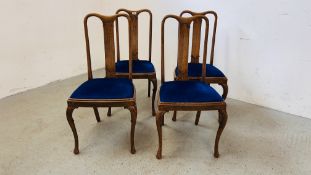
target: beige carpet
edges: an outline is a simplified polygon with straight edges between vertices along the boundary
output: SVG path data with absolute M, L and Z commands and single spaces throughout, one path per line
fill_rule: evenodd
M 220 141 L 220 159 L 213 158 L 213 149 L 216 132 L 218 125 L 216 112 L 202 112 L 201 119 L 198 126 L 194 126 L 195 112 L 179 112 L 177 122 L 171 122 L 172 111 L 165 116 L 166 124 L 163 128 L 163 159 L 158 161 L 155 157 L 158 141 L 155 120 L 151 115 L 151 99 L 147 97 L 147 80 L 135 80 L 138 108 L 138 119 L 136 127 L 135 142 L 137 153 L 133 156 L 129 151 L 130 112 L 121 108 L 113 108 L 111 119 L 106 116 L 107 109 L 100 109 L 102 123 L 97 123 L 92 109 L 86 108 L 80 108 L 74 111 L 74 116 L 80 140 L 80 154 L 75 156 L 72 152 L 74 143 L 71 131 L 65 117 L 66 99 L 75 88 L 86 79 L 85 75 L 53 83 L 43 87 L 32 90 L 0 100 L 0 174 L 5 175 L 26 174 L 24 175 L 49 174 L 65 175 L 118 174 L 216 174 L 223 175 L 234 174 L 238 175 L 245 174 L 251 175 L 260 174 L 264 175 L 271 174 L 311 174 L 311 120 L 234 100 L 227 99 L 229 119 Z

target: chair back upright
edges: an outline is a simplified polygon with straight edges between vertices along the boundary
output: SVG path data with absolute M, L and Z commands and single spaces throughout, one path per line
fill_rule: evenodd
M 103 25 L 104 39 L 105 61 L 105 65 L 106 77 L 116 77 L 115 66 L 115 50 L 114 31 L 114 26 L 117 19 L 121 17 L 125 17 L 127 19 L 129 28 L 129 79 L 132 79 L 132 55 L 130 54 L 132 49 L 131 46 L 131 37 L 130 32 L 131 20 L 129 16 L 125 14 L 118 14 L 111 16 L 105 16 L 100 14 L 94 13 L 92 13 L 87 15 L 84 19 L 84 28 L 86 45 L 87 59 L 88 75 L 88 79 L 93 79 L 91 60 L 90 46 L 88 30 L 88 19 L 91 17 L 95 17 L 101 20 Z
M 201 33 L 201 29 L 202 19 L 195 19 L 193 23 L 193 28 L 192 43 L 191 62 L 192 63 L 199 63 L 200 51 L 200 45 Z M 189 14 L 192 16 L 199 15 L 203 15 L 205 16 L 209 14 L 214 16 L 214 20 L 212 37 L 212 41 L 210 59 L 210 64 L 213 65 L 214 59 L 214 53 L 216 37 L 216 33 L 217 27 L 218 17 L 216 12 L 214 11 L 197 12 L 193 12 L 189 10 L 185 10 L 181 12 L 180 16 L 182 16 L 185 14 Z
M 138 59 L 138 17 L 141 13 L 145 12 L 149 14 L 149 61 L 151 61 L 152 40 L 152 15 L 151 11 L 147 9 L 143 9 L 135 11 L 126 9 L 120 9 L 116 11 L 116 14 L 122 14 L 122 12 L 128 15 L 131 19 L 131 24 L 130 29 L 131 27 L 131 31 L 130 35 L 132 36 L 132 41 L 131 43 L 132 47 L 132 51 L 131 53 L 133 61 Z M 119 37 L 119 24 L 117 19 L 116 23 L 116 27 L 117 45 L 117 59 L 118 61 L 120 60 L 120 56 Z
M 168 15 L 163 18 L 161 26 L 161 83 L 165 83 L 165 74 L 164 57 L 165 53 L 164 46 L 164 38 L 165 22 L 168 18 L 172 18 L 177 20 L 178 22 L 178 45 L 177 64 L 178 76 L 177 74 L 176 80 L 188 80 L 188 65 L 189 43 L 189 32 L 191 23 L 197 20 L 204 20 L 206 25 L 205 29 L 204 46 L 202 70 L 202 80 L 203 82 L 206 76 L 206 65 L 207 49 L 208 35 L 209 25 L 209 21 L 207 17 L 203 15 L 198 15 L 190 17 L 182 17 L 174 15 Z

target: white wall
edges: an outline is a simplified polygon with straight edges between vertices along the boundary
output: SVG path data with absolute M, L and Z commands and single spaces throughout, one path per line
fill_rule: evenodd
M 52 81 L 62 79 L 86 72 L 85 48 L 83 30 L 83 17 L 89 12 L 100 8 L 101 4 L 99 0 L 91 2 L 74 0 L 33 0 L 29 1 L 23 0 L 12 0 L 10 1 L 0 1 L 0 22 L 1 20 L 0 39 L 0 97 L 4 97 L 12 94 L 43 85 Z
M 86 72 L 86 64 L 82 22 L 84 15 L 90 12 L 99 12 L 105 14 L 112 14 L 119 8 L 139 9 L 144 8 L 151 9 L 154 15 L 153 52 L 153 59 L 160 78 L 160 23 L 165 14 L 178 14 L 185 9 L 190 9 L 196 11 L 204 11 L 211 8 L 219 13 L 219 24 L 216 45 L 215 64 L 225 72 L 229 79 L 229 97 L 298 115 L 311 118 L 311 104 L 309 100 L 311 96 L 311 83 L 310 78 L 311 56 L 309 40 L 311 42 L 311 1 L 305 0 L 276 0 L 272 1 L 244 0 L 227 1 L 221 0 L 166 1 L 162 0 L 156 1 L 132 1 L 118 0 L 110 1 L 104 0 L 82 1 L 75 0 L 51 1 L 34 0 L 30 1 L 13 0 L 0 2 L 1 9 L 0 14 L 1 27 L 0 38 L 0 97 L 6 96 L 64 78 Z M 167 30 L 166 73 L 167 79 L 172 78 L 172 73 L 176 60 L 176 25 L 168 21 Z M 147 27 L 143 27 L 147 23 L 141 22 L 140 57 L 147 57 L 147 32 Z M 94 55 L 95 60 L 93 65 L 97 68 L 103 66 L 102 51 Z M 98 39 L 102 39 L 100 33 L 92 36 L 96 49 L 102 48 Z M 124 39 L 122 45 L 122 56 L 127 57 L 125 47 L 128 40 Z M 93 27 L 92 32 L 101 32 Z M 99 24 L 94 22 L 94 26 Z M 123 28 L 123 33 L 127 30 Z

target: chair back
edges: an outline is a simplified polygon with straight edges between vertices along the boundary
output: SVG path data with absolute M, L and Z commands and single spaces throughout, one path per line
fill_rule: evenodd
M 100 14 L 94 13 L 92 13 L 87 15 L 84 19 L 84 28 L 86 45 L 87 59 L 88 75 L 88 79 L 92 79 L 93 77 L 92 73 L 91 60 L 90 46 L 88 30 L 88 26 L 87 22 L 90 17 L 96 17 L 102 21 L 103 26 L 104 38 L 105 60 L 105 65 L 106 77 L 115 77 L 115 50 L 114 31 L 114 25 L 116 20 L 121 17 L 125 17 L 128 20 L 129 32 L 129 79 L 132 79 L 132 60 L 131 49 L 132 51 L 131 44 L 131 34 L 130 36 L 131 31 L 130 28 L 131 24 L 131 20 L 129 16 L 125 14 L 118 14 L 111 16 L 105 16 Z
M 116 14 L 122 14 L 122 12 L 128 14 L 131 20 L 131 24 L 130 29 L 131 27 L 131 31 L 130 35 L 132 36 L 132 40 L 131 44 L 132 46 L 132 51 L 131 53 L 133 61 L 138 59 L 138 17 L 141 13 L 145 12 L 149 14 L 149 61 L 151 61 L 152 40 L 152 15 L 151 11 L 147 9 L 143 9 L 135 11 L 126 9 L 120 9 L 116 11 Z M 119 29 L 118 20 L 117 19 L 116 24 L 117 48 L 117 59 L 118 61 L 120 60 L 120 56 L 119 37 Z
M 204 20 L 206 25 L 205 29 L 204 50 L 203 54 L 202 75 L 203 82 L 206 76 L 206 67 L 207 47 L 208 35 L 209 25 L 209 21 L 207 17 L 203 15 L 198 15 L 190 17 L 182 17 L 174 15 L 168 15 L 163 18 L 161 26 L 161 82 L 162 84 L 165 80 L 164 59 L 164 36 L 165 22 L 168 18 L 172 18 L 177 20 L 178 22 L 178 45 L 177 64 L 178 74 L 176 78 L 176 80 L 188 80 L 188 65 L 189 43 L 189 32 L 191 23 L 198 19 L 203 20 Z
M 193 23 L 193 28 L 192 43 L 191 62 L 192 63 L 199 63 L 200 51 L 200 45 L 201 31 L 201 27 L 202 19 L 195 19 Z M 217 13 L 213 11 L 197 12 L 193 12 L 189 10 L 185 10 L 181 12 L 180 16 L 182 16 L 185 14 L 189 14 L 192 16 L 198 15 L 202 15 L 206 16 L 206 15 L 210 14 L 214 16 L 214 20 L 212 38 L 212 42 L 210 58 L 210 64 L 213 65 L 214 57 L 214 50 L 215 46 L 216 34 L 218 18 Z

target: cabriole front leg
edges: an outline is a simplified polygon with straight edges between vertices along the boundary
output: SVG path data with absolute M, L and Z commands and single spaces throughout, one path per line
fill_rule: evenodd
M 137 109 L 136 104 L 135 106 L 131 106 L 127 108 L 130 110 L 131 116 L 131 134 L 130 138 L 131 146 L 131 153 L 134 154 L 136 153 L 136 151 L 134 143 L 135 128 L 137 117 Z
M 156 122 L 158 134 L 158 138 L 159 142 L 158 149 L 156 156 L 157 159 L 161 159 L 162 157 L 162 128 L 164 113 L 163 111 L 160 111 L 156 113 Z
M 214 153 L 214 157 L 217 158 L 219 157 L 219 153 L 218 148 L 220 137 L 226 125 L 227 119 L 228 118 L 226 110 L 219 110 L 219 126 L 216 137 L 215 142 Z
M 75 146 L 73 152 L 75 154 L 79 154 L 79 148 L 78 137 L 76 129 L 73 118 L 72 117 L 73 110 L 76 108 L 69 106 L 68 106 L 66 111 L 66 115 L 68 123 L 70 126 L 73 133 L 75 144 Z

